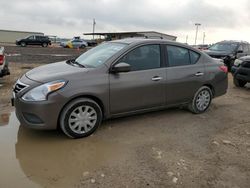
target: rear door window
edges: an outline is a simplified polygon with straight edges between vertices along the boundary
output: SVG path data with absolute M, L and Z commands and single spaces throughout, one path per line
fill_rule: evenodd
M 200 54 L 196 52 L 182 47 L 167 45 L 167 61 L 169 66 L 171 67 L 178 66 L 182 66 L 194 64 L 199 60 L 200 56 Z
M 169 66 L 174 67 L 172 66 L 176 66 L 189 65 L 190 64 L 190 60 L 189 53 L 188 49 L 182 48 L 183 47 L 171 46 L 167 46 L 167 58 Z
M 191 50 L 189 50 L 190 56 L 190 62 L 191 64 L 195 64 L 199 59 L 200 58 L 200 54 Z

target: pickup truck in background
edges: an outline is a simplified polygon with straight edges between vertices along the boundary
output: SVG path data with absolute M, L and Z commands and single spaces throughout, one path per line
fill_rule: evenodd
M 0 47 L 0 77 L 2 77 L 10 74 L 8 66 L 8 62 L 6 60 L 4 52 L 4 47 Z

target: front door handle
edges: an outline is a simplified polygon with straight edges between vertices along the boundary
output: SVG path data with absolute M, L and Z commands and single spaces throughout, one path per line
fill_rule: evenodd
M 157 81 L 162 80 L 162 77 L 158 76 L 154 76 L 153 78 L 152 76 L 152 81 Z
M 198 72 L 194 75 L 197 76 L 203 76 L 205 74 L 202 72 Z

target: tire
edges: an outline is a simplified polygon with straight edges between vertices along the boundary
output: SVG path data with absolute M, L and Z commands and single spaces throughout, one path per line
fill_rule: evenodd
M 87 48 L 85 47 L 87 46 L 83 45 L 79 47 L 82 49 Z
M 48 43 L 42 43 L 42 47 L 47 47 L 48 45 Z
M 79 98 L 72 101 L 63 108 L 59 121 L 60 121 L 60 127 L 62 130 L 68 137 L 73 138 L 79 138 L 86 137 L 92 134 L 98 127 L 101 124 L 102 120 L 102 111 L 99 105 L 94 101 L 90 99 L 86 98 Z
M 233 79 L 234 83 L 234 85 L 237 87 L 243 87 L 248 83 L 245 81 L 237 79 L 234 77 L 234 81 Z
M 26 47 L 26 43 L 24 42 L 22 42 L 20 43 L 21 47 Z
M 212 92 L 210 88 L 206 86 L 202 86 L 195 94 L 193 98 L 191 103 L 188 105 L 188 109 L 193 113 L 195 114 L 199 114 L 205 112 L 209 107 L 211 103 L 213 95 L 212 96 Z

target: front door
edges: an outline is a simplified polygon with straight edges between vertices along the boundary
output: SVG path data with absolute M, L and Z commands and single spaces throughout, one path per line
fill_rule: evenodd
M 35 36 L 31 35 L 33 36 L 28 37 L 27 42 L 25 42 L 29 45 L 33 45 L 36 44 Z
M 124 62 L 130 64 L 131 68 L 131 72 L 114 74 L 110 73 L 110 111 L 112 115 L 122 113 L 162 106 L 165 104 L 165 89 L 164 85 L 166 80 L 166 72 L 165 68 L 162 68 L 160 48 L 160 45 L 151 44 L 138 47 L 128 53 L 117 62 Z

